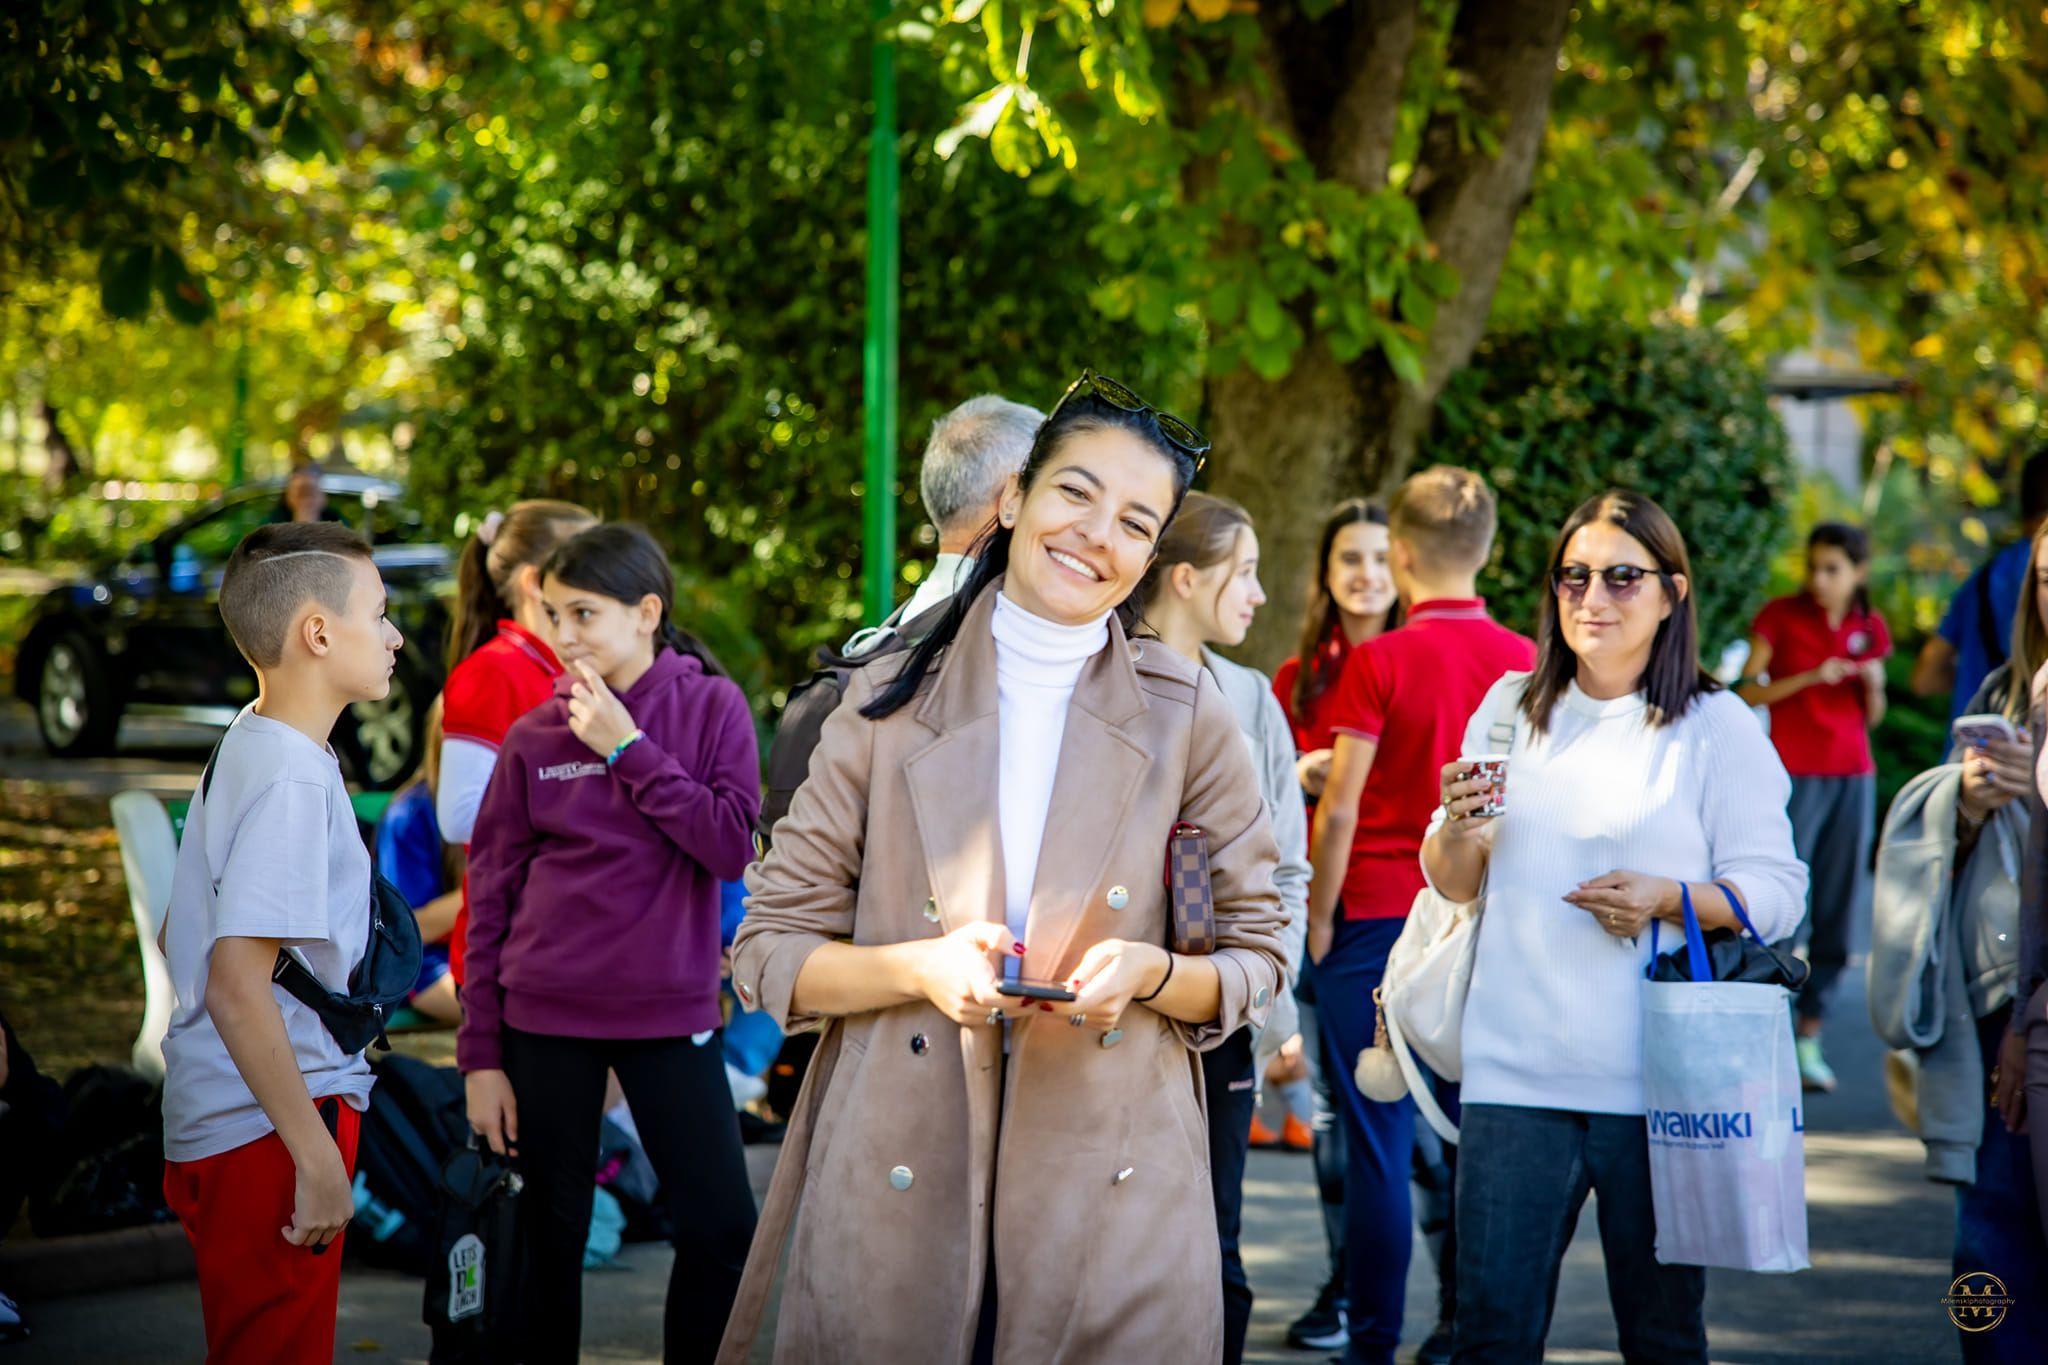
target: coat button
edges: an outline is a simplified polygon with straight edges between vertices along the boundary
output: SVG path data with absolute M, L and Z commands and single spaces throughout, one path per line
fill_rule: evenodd
M 1105 1049 L 1113 1047 L 1122 1041 L 1123 1036 L 1122 1029 L 1112 1028 L 1102 1034 L 1099 1040 L 1099 1046 Z
M 913 1054 L 921 1056 L 926 1054 L 929 1049 L 929 1041 L 926 1035 L 921 1032 L 913 1035 L 909 1041 L 909 1046 Z
M 904 1191 L 909 1189 L 914 1181 L 913 1173 L 909 1167 L 900 1165 L 893 1168 L 889 1174 L 889 1182 L 892 1188 L 898 1191 Z
M 1261 986 L 1253 993 L 1252 1004 L 1254 1008 L 1263 1008 L 1271 998 L 1271 992 L 1269 988 Z
M 1134 1175 L 1134 1168 L 1127 1166 L 1117 1171 L 1113 1178 L 1113 1185 L 1121 1185 Z
M 937 923 L 940 919 L 940 913 L 934 898 L 928 898 L 924 905 L 922 913 L 924 918 L 928 921 Z
M 748 1005 L 752 1005 L 753 997 L 751 989 L 745 982 L 736 980 L 734 984 L 735 991 L 742 1003 Z
M 1119 885 L 1110 889 L 1107 895 L 1107 905 L 1114 910 L 1122 910 L 1129 904 L 1129 892 L 1126 887 Z

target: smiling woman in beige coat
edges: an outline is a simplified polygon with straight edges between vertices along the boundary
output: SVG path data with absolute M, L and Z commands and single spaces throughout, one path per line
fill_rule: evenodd
M 748 873 L 749 908 L 732 951 L 735 993 L 788 1028 L 825 1027 L 782 1154 L 720 1358 L 744 1360 L 795 1216 L 774 1347 L 778 1362 L 1104 1362 L 1219 1359 L 1222 1307 L 1198 1053 L 1265 1015 L 1283 978 L 1275 846 L 1246 748 L 1214 680 L 1157 642 L 1130 640 L 1129 600 L 1207 450 L 1199 434 L 1087 371 L 1048 417 L 949 616 L 917 651 L 854 674 L 768 857 Z M 1219 942 L 1208 956 L 1172 955 L 1163 868 L 1169 831 L 1183 820 L 1206 834 Z M 1073 987 L 1073 1003 L 1024 1001 L 997 989 L 1012 978 Z

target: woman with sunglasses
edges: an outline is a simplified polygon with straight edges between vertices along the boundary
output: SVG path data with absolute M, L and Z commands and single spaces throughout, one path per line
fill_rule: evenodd
M 733 947 L 734 993 L 786 1029 L 825 1028 L 787 1138 L 720 1358 L 744 1361 L 795 1213 L 774 1349 L 778 1360 L 981 1362 L 1217 1360 L 1223 1351 L 1219 1258 L 1198 1055 L 1266 1017 L 1285 978 L 1274 844 L 1249 752 L 1214 678 L 1156 640 L 1133 640 L 1134 595 L 1207 450 L 1199 433 L 1111 381 L 1086 371 L 1048 416 L 948 612 L 915 649 L 853 674 L 768 856 L 748 872 L 749 909 Z M 1205 836 L 1216 950 L 1202 955 L 1169 951 L 1168 838 L 1186 824 Z
M 1588 500 L 1564 523 L 1549 560 L 1535 672 L 1504 677 L 1475 711 L 1461 752 L 1484 753 L 1494 720 L 1510 704 L 1515 723 L 1503 794 L 1455 761 L 1442 770 L 1441 807 L 1423 847 L 1423 869 L 1436 890 L 1458 902 L 1486 894 L 1462 1031 L 1463 1117 L 1456 1192 L 1458 1361 L 1540 1361 L 1561 1258 L 1588 1192 L 1595 1191 L 1610 1295 L 1625 1358 L 1705 1362 L 1704 1270 L 1657 1262 L 1642 1084 L 1640 993 L 1654 919 L 1682 925 L 1684 890 L 1706 929 L 1737 925 L 1720 888 L 1726 886 L 1769 940 L 1791 933 L 1803 915 L 1806 871 L 1795 855 L 1785 804 L 1790 784 L 1778 756 L 1747 707 L 1700 669 L 1690 561 L 1679 529 L 1649 498 L 1619 490 Z M 1493 796 L 1504 796 L 1504 814 L 1485 815 Z

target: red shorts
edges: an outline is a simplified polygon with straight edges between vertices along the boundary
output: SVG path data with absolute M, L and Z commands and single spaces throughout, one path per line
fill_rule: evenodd
M 165 1195 L 194 1247 L 210 1365 L 281 1362 L 330 1363 L 333 1359 L 342 1247 L 339 1235 L 320 1255 L 284 1241 L 281 1230 L 291 1225 L 296 1195 L 296 1164 L 274 1131 L 241 1147 L 192 1162 L 165 1162 Z M 353 1177 L 361 1115 L 336 1096 L 319 1102 L 324 1118 L 332 1105 L 334 1133 L 346 1167 Z

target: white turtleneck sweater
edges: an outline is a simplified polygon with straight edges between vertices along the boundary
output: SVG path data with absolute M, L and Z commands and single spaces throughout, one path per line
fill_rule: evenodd
M 1702 883 L 1718 878 L 1733 883 L 1767 941 L 1792 933 L 1803 915 L 1808 872 L 1795 853 L 1786 807 L 1790 784 L 1782 764 L 1751 710 L 1728 690 L 1703 695 L 1672 725 L 1651 726 L 1642 694 L 1595 700 L 1572 683 L 1556 703 L 1543 736 L 1517 715 L 1506 786 L 1507 811 L 1495 828 L 1473 972 L 1462 1024 L 1463 1102 L 1635 1115 L 1643 1113 L 1640 991 L 1652 944 L 1647 931 L 1634 942 L 1606 934 L 1593 916 L 1561 899 L 1580 882 L 1618 869 Z M 1469 721 L 1460 753 L 1491 752 L 1487 731 L 1527 675 L 1512 673 L 1494 685 Z M 1664 924 L 1658 951 L 1679 946 L 1683 937 Z
M 1107 614 L 1075 627 L 1040 618 L 999 594 L 991 625 L 996 651 L 999 714 L 999 826 L 1003 854 L 1006 923 L 1012 934 L 1022 942 L 1054 784 L 1070 699 L 1084 664 L 1108 643 Z M 1005 975 L 1014 978 L 1019 970 L 1015 958 L 1005 963 Z

